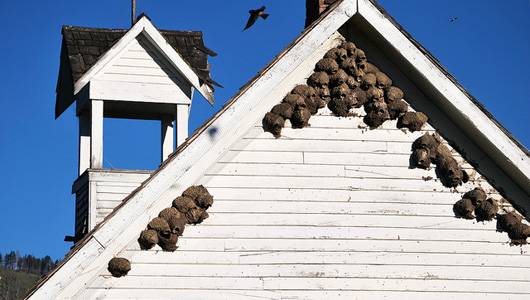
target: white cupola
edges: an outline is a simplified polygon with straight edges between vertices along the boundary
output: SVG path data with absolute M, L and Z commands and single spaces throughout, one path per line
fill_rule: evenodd
M 150 171 L 103 169 L 104 142 L 103 137 L 103 118 L 159 120 L 161 125 L 161 161 L 165 160 L 188 136 L 188 119 L 194 91 L 198 92 L 213 105 L 213 84 L 217 84 L 209 77 L 208 55 L 215 56 L 214 52 L 205 47 L 201 32 L 157 30 L 146 15 L 139 18 L 130 29 L 107 29 L 64 26 L 62 30 L 63 35 L 55 112 L 56 119 L 74 102 L 79 123 L 79 178 L 74 182 L 73 191 L 76 195 L 76 234 L 68 240 L 77 240 L 100 221 L 134 189 L 149 176 Z

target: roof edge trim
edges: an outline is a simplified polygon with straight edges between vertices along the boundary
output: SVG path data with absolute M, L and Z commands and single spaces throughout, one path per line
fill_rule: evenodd
M 448 73 L 426 50 L 421 47 L 383 10 L 370 0 L 358 0 L 358 14 L 363 18 L 393 47 L 402 55 L 404 59 L 411 63 L 417 71 L 425 77 L 438 91 L 442 95 L 446 105 L 458 113 L 458 119 L 467 123 L 473 132 L 474 142 L 486 149 L 494 148 L 497 156 L 502 157 L 502 163 L 509 163 L 511 168 L 519 172 L 517 182 L 530 195 L 530 157 L 527 155 L 528 151 L 521 144 L 514 142 L 505 129 L 500 127 L 487 110 L 481 105 L 462 87 Z M 488 141 L 489 145 L 484 144 L 481 140 Z M 520 181 L 526 181 L 526 187 Z

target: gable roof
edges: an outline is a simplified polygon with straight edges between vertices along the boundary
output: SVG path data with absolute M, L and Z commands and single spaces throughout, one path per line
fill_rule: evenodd
M 501 127 L 496 124 L 455 82 L 423 49 L 419 47 L 379 9 L 370 0 L 339 0 L 304 32 L 253 79 L 242 88 L 223 108 L 201 127 L 165 161 L 159 169 L 137 189 L 130 194 L 109 216 L 76 245 L 60 265 L 37 285 L 30 295 L 54 297 L 75 281 L 77 286 L 96 271 L 88 270 L 88 266 L 95 264 L 104 264 L 130 241 L 122 237 L 130 232 L 138 232 L 148 221 L 149 215 L 158 212 L 171 201 L 168 191 L 181 191 L 186 187 L 193 184 L 196 177 L 235 140 L 242 135 L 278 101 L 271 103 L 265 101 L 268 97 L 286 94 L 296 83 L 292 81 L 293 70 L 300 68 L 303 60 L 316 60 L 312 56 L 316 50 L 325 47 L 336 31 L 355 15 L 364 23 L 359 26 L 368 26 L 399 55 L 400 62 L 413 66 L 422 84 L 429 85 L 436 93 L 435 104 L 442 110 L 451 112 L 454 121 L 465 126 L 467 137 L 471 138 L 508 177 L 519 186 L 518 195 L 530 195 L 530 161 L 523 146 L 516 144 Z M 519 203 L 528 217 L 530 203 Z
M 101 57 L 105 53 L 120 39 L 124 36 L 128 29 L 91 28 L 87 27 L 63 26 L 62 31 L 63 37 L 63 41 L 72 73 L 73 80 L 76 81 L 92 67 Z M 208 61 L 207 62 L 208 55 L 215 56 L 215 52 L 207 48 L 204 44 L 202 31 L 189 31 L 159 30 L 166 40 L 183 58 L 193 69 L 198 74 L 203 74 L 203 76 L 209 76 Z
M 74 95 L 86 84 L 88 78 L 92 76 L 99 65 L 104 65 L 102 61 L 115 57 L 117 51 L 112 51 L 118 43 L 126 44 L 127 37 L 134 38 L 139 34 L 161 35 L 163 39 L 149 38 L 162 52 L 166 51 L 177 60 L 182 59 L 185 65 L 179 66 L 184 69 L 190 68 L 194 75 L 200 80 L 194 84 L 192 77 L 190 80 L 206 99 L 212 103 L 213 99 L 209 90 L 213 90 L 213 85 L 219 85 L 210 78 L 210 68 L 207 57 L 218 55 L 204 45 L 202 32 L 196 31 L 157 30 L 146 16 L 142 16 L 131 29 L 112 29 L 63 26 L 62 31 L 63 37 L 61 51 L 61 63 L 57 88 L 56 118 L 73 102 Z M 162 50 L 162 42 L 167 43 L 171 49 Z M 205 83 L 209 88 L 200 88 Z M 126 34 L 133 31 L 134 34 Z

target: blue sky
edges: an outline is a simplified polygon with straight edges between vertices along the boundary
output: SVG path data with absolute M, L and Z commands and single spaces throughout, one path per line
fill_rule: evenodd
M 14 1 L 0 0 L 0 15 L 4 23 L 2 44 L 0 48 L 1 71 L 0 108 L 0 161 L 3 169 L 0 173 L 0 253 L 15 250 L 40 256 L 49 255 L 60 259 L 72 245 L 63 241 L 63 236 L 73 234 L 74 201 L 70 186 L 77 176 L 77 122 L 72 108 L 54 121 L 55 86 L 58 72 L 62 25 L 125 28 L 130 25 L 130 0 L 54 1 Z M 529 123 L 530 103 L 530 4 L 528 0 L 456 0 L 434 1 L 406 0 L 383 0 L 381 4 L 398 22 L 439 59 L 444 66 L 517 138 L 528 147 L 530 143 Z M 190 123 L 190 131 L 203 123 L 279 52 L 303 30 L 306 0 L 244 0 L 206 1 L 138 0 L 138 11 L 147 13 L 160 29 L 203 30 L 207 46 L 220 54 L 211 60 L 213 77 L 226 87 L 216 91 L 216 104 L 213 108 L 200 98 L 195 98 Z M 151 169 L 159 164 L 159 124 L 155 122 L 108 120 L 105 124 L 105 167 Z M 265 4 L 271 16 L 265 23 L 260 21 L 248 31 L 242 33 L 248 10 Z M 453 16 L 459 18 L 454 22 L 448 22 Z

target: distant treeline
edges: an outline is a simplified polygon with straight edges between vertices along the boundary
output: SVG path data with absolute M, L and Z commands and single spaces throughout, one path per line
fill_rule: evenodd
M 45 275 L 55 267 L 59 261 L 57 260 L 54 261 L 50 256 L 46 256 L 42 258 L 38 258 L 32 255 L 22 255 L 17 251 L 12 251 L 4 255 L 0 252 L 0 268 L 7 270 L 11 270 L 21 272 L 23 272 L 40 275 Z

